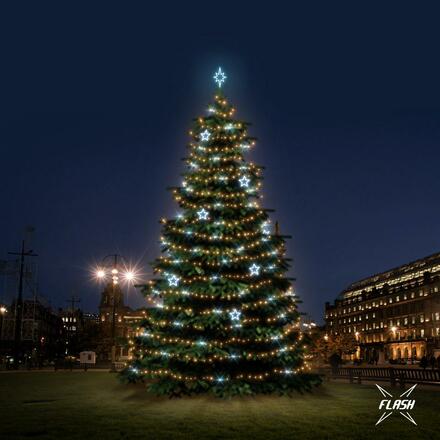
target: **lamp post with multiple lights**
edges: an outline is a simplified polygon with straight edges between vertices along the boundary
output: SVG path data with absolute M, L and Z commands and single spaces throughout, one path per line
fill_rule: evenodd
M 100 281 L 110 281 L 112 296 L 112 312 L 111 335 L 112 346 L 111 353 L 112 370 L 115 371 L 116 353 L 116 289 L 120 282 L 121 281 L 131 284 L 136 280 L 136 271 L 128 266 L 124 258 L 118 254 L 110 254 L 103 258 L 100 265 L 95 269 L 95 277 Z

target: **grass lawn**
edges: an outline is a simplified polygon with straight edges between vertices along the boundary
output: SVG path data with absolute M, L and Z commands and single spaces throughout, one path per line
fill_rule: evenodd
M 27 438 L 48 439 L 162 439 L 172 440 L 185 439 L 283 439 L 406 439 L 440 439 L 440 390 L 430 390 L 416 389 L 412 395 L 416 400 L 416 407 L 411 413 L 419 426 L 414 426 L 396 412 L 380 425 L 374 427 L 379 415 L 378 404 L 380 396 L 374 385 L 353 385 L 338 383 L 325 384 L 311 394 L 297 395 L 292 398 L 264 397 L 223 400 L 205 397 L 177 399 L 157 398 L 147 395 L 142 387 L 119 384 L 114 373 L 86 372 L 73 372 L 0 373 L 0 437 L 7 439 Z

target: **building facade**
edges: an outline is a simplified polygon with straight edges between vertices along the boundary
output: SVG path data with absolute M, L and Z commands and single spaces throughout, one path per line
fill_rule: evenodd
M 411 362 L 425 356 L 438 356 L 440 352 L 440 252 L 432 255 L 353 283 L 339 295 L 333 304 L 326 303 L 325 308 L 326 331 L 331 334 L 352 333 L 358 342 L 357 353 L 351 357 L 369 362 Z
M 35 298 L 23 300 L 21 321 L 20 342 L 20 351 L 25 360 L 32 360 L 33 363 L 37 363 L 42 359 L 53 359 L 59 356 L 63 349 L 63 323 L 61 318 L 57 314 L 53 312 L 52 308 L 44 304 L 40 299 Z M 14 301 L 9 308 L 7 313 L 2 318 L 0 340 L 0 350 L 4 355 L 11 354 L 14 345 L 16 318 L 16 305 Z
M 124 361 L 128 359 L 129 355 L 129 346 L 128 341 L 134 335 L 137 323 L 141 321 L 145 315 L 146 310 L 134 310 L 124 304 L 123 292 L 119 286 L 109 283 L 103 290 L 99 307 L 99 343 L 97 349 L 98 359 L 102 361 L 109 361 L 112 357 L 112 347 L 115 351 L 115 361 Z

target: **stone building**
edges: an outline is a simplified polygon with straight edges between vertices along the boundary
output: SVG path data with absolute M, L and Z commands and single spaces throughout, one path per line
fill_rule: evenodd
M 334 304 L 326 303 L 325 308 L 326 332 L 331 333 L 352 333 L 358 342 L 358 350 L 353 357 L 367 361 L 410 361 L 419 359 L 423 356 L 438 356 L 440 352 L 440 252 L 429 256 L 353 283 L 340 293 Z
M 99 307 L 99 343 L 97 349 L 98 359 L 102 361 L 108 361 L 112 359 L 112 349 L 115 349 L 115 361 L 124 361 L 128 359 L 128 340 L 133 334 L 136 323 L 141 320 L 145 313 L 145 310 L 134 310 L 124 304 L 124 298 L 122 290 L 118 284 L 108 283 L 103 290 Z

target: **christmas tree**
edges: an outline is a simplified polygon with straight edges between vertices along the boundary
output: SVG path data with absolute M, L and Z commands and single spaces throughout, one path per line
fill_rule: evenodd
M 156 297 L 158 306 L 150 310 L 138 329 L 138 336 L 132 342 L 132 361 L 122 374 L 130 382 L 147 380 L 151 391 L 158 394 L 177 395 L 207 392 L 220 396 L 278 392 L 286 394 L 295 389 L 304 390 L 319 382 L 319 377 L 310 373 L 306 360 L 307 336 L 301 332 L 296 298 L 289 279 L 285 276 L 289 266 L 285 254 L 284 237 L 272 228 L 268 212 L 258 204 L 262 168 L 245 160 L 244 156 L 255 144 L 255 139 L 248 135 L 248 123 L 234 119 L 235 110 L 223 95 L 221 87 L 227 77 L 220 67 L 214 76 L 218 88 L 213 104 L 207 108 L 207 115 L 197 118 L 190 133 L 191 139 L 182 186 L 171 189 L 182 211 L 172 220 L 163 219 L 162 256 L 152 263 L 157 277 L 142 288 L 147 297 Z

